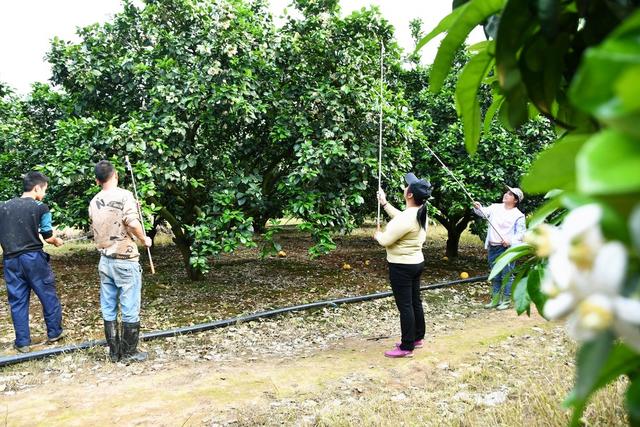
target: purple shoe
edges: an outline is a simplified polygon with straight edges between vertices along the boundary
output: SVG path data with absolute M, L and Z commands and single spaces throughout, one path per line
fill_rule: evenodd
M 414 349 L 417 348 L 422 348 L 424 345 L 424 341 L 422 340 L 418 340 L 414 341 Z M 400 347 L 401 343 L 395 343 L 396 348 L 397 347 Z
M 398 347 L 396 347 L 393 349 L 385 352 L 384 355 L 387 357 L 394 358 L 413 357 L 413 351 L 403 350 Z

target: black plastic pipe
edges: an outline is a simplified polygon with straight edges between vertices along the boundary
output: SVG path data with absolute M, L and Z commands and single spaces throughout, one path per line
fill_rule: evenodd
M 326 307 L 333 307 L 342 304 L 361 302 L 390 297 L 393 292 L 387 291 L 372 294 L 321 301 L 260 312 L 248 315 L 190 326 L 146 333 L 140 336 L 141 340 L 146 341 L 202 332 L 264 318 L 269 318 L 290 312 L 294 312 Z M 98 346 L 106 346 L 106 340 L 94 340 L 81 343 L 4 357 L 0 357 L 0 367 L 44 358 L 52 356 L 70 353 Z M 457 280 L 422 286 L 420 290 L 431 290 L 466 283 L 473 283 L 487 280 L 487 276 L 477 276 L 472 278 Z

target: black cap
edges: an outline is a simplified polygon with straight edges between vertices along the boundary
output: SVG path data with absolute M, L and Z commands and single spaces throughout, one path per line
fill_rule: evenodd
M 409 187 L 409 192 L 412 193 L 417 203 L 422 204 L 431 196 L 432 188 L 431 184 L 427 181 L 423 179 L 419 179 L 412 173 L 407 173 L 405 176 L 405 180 Z

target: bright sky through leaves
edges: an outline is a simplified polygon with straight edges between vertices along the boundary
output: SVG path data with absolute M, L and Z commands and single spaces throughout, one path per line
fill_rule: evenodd
M 44 57 L 49 48 L 49 42 L 52 37 L 57 36 L 63 39 L 75 39 L 75 27 L 89 25 L 96 22 L 103 22 L 122 9 L 120 0 L 23 0 L 3 3 L 0 21 L 0 81 L 7 83 L 20 93 L 26 93 L 33 82 L 47 80 L 50 74 L 49 65 L 44 61 Z M 418 17 L 422 19 L 426 30 L 433 28 L 451 9 L 451 0 L 433 0 L 429 1 L 407 0 L 342 0 L 342 13 L 347 14 L 358 9 L 372 5 L 379 6 L 384 17 L 390 21 L 396 29 L 396 37 L 402 47 L 407 50 L 412 49 L 413 45 L 408 26 L 411 19 Z M 431 62 L 438 46 L 438 41 L 434 41 L 421 51 L 425 62 Z M 272 11 L 277 18 L 291 0 L 270 0 Z M 476 30 L 470 37 L 471 42 L 483 39 L 482 31 Z

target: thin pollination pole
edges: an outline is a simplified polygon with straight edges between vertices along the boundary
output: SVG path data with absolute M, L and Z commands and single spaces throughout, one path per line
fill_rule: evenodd
M 447 166 L 431 148 L 426 144 L 427 149 L 453 178 L 456 182 L 462 189 L 464 193 L 468 196 L 473 203 L 475 200 L 467 190 L 463 183 L 459 180 Z M 490 220 L 481 209 L 482 216 L 488 223 L 501 239 L 503 241 L 505 241 L 504 237 L 500 233 Z
M 143 234 L 146 239 L 146 232 L 142 213 L 141 208 L 138 197 L 136 184 L 133 170 L 128 155 L 125 158 L 126 166 L 129 171 L 131 175 L 132 182 L 138 213 L 142 228 Z M 151 270 L 151 274 L 155 274 L 155 268 L 152 259 L 151 253 L 149 247 L 147 247 L 147 251 Z
M 384 72 L 384 45 L 385 44 L 381 43 L 380 66 L 380 82 L 379 105 L 379 140 L 378 163 L 378 193 L 382 190 L 381 186 L 382 166 L 382 155 L 383 133 L 383 94 Z M 380 230 L 381 216 L 381 207 L 379 202 L 377 205 L 377 229 Z

